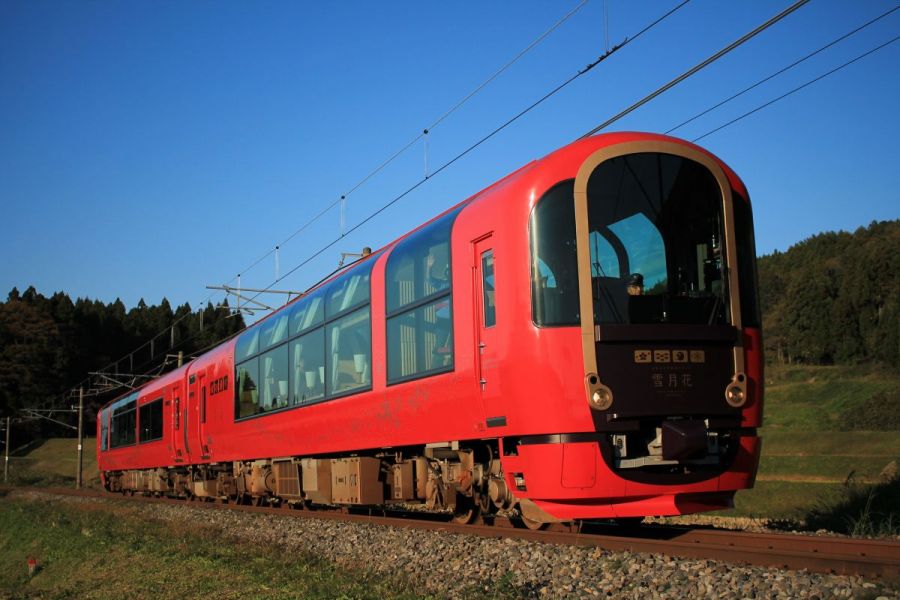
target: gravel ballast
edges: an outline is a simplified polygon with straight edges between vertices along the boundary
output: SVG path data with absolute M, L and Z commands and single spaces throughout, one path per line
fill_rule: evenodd
M 524 598 L 712 598 L 733 599 L 756 598 L 805 598 L 810 600 L 832 598 L 900 598 L 900 590 L 855 576 L 842 576 L 737 565 L 708 560 L 690 560 L 658 555 L 609 551 L 596 548 L 545 544 L 510 538 L 496 539 L 434 531 L 320 519 L 204 509 L 187 505 L 136 503 L 134 509 L 147 518 L 195 523 L 220 529 L 224 537 L 243 543 L 277 545 L 290 552 L 310 553 L 349 568 L 368 570 L 404 581 L 406 587 L 443 598 L 466 598 L 479 589 L 485 590 L 502 577 Z M 116 502 L 111 499 L 61 496 L 26 490 L 13 495 L 63 502 Z

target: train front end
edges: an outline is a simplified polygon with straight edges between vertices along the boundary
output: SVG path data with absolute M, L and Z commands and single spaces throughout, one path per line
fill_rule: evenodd
M 735 491 L 752 487 L 759 459 L 762 406 L 762 360 L 752 220 L 747 193 L 739 179 L 719 161 L 691 144 L 660 136 L 636 136 L 630 140 L 599 147 L 581 161 L 576 177 L 556 186 L 535 207 L 530 219 L 533 321 L 538 328 L 579 328 L 583 364 L 574 368 L 582 380 L 568 389 L 566 401 L 577 405 L 581 425 L 570 432 L 522 437 L 504 444 L 504 469 L 518 494 L 528 498 L 521 505 L 525 515 L 536 521 L 675 515 L 731 507 Z M 536 467 L 560 464 L 560 470 Z

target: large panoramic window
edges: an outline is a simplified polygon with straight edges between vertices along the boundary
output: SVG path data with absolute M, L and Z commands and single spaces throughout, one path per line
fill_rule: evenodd
M 456 209 L 402 240 L 391 252 L 386 265 L 387 343 L 387 380 L 389 384 L 453 369 L 452 308 L 451 286 L 450 239 L 452 225 L 460 209 Z
M 300 299 L 289 308 L 274 315 L 243 333 L 235 345 L 236 360 L 235 419 L 241 419 L 371 389 L 371 352 L 370 273 L 375 261 L 373 257 L 350 269 L 322 288 Z
M 597 167 L 588 179 L 588 222 L 591 263 L 590 282 L 596 324 L 652 324 L 661 323 L 716 324 L 728 322 L 728 294 L 723 266 L 724 248 L 721 192 L 713 175 L 699 163 L 678 156 L 658 153 L 640 153 L 611 158 Z M 573 181 L 567 181 L 548 191 L 533 211 L 531 221 L 533 319 L 539 325 L 574 325 L 580 323 L 574 214 Z

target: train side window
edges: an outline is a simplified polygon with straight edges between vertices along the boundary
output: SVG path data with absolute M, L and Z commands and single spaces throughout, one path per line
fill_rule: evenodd
M 200 417 L 200 422 L 204 424 L 206 423 L 206 411 L 207 393 L 207 389 L 205 385 L 201 387 Z
M 101 413 L 101 451 L 105 451 L 108 450 L 109 422 L 109 415 L 110 409 L 106 407 Z
M 482 288 L 483 310 L 483 319 L 485 328 L 494 326 L 496 322 L 495 290 L 494 273 L 494 255 L 493 250 L 489 250 L 481 254 Z
M 259 350 L 263 351 L 273 347 L 287 339 L 288 333 L 288 327 L 289 313 L 285 311 L 268 319 L 262 323 L 259 333 Z
M 137 393 L 133 393 L 128 396 L 118 401 L 111 406 L 112 411 L 110 431 L 110 447 L 113 448 L 131 445 L 135 443 L 137 431 Z
M 302 333 L 314 327 L 321 325 L 324 321 L 324 295 L 321 291 L 317 291 L 297 301 L 291 311 L 290 320 L 290 327 L 291 337 Z
M 235 363 L 239 362 L 255 354 L 259 351 L 259 327 L 254 327 L 239 336 L 235 349 Z
M 292 341 L 290 345 L 292 394 L 290 405 L 299 405 L 311 403 L 324 397 L 325 370 L 325 345 L 324 328 L 318 328 Z
M 259 392 L 258 388 L 259 374 L 259 359 L 255 358 L 237 365 L 235 396 L 236 403 L 235 410 L 236 418 L 251 416 L 257 413 L 257 408 L 259 404 Z
M 369 302 L 370 284 L 370 273 L 374 261 L 370 260 L 357 267 L 353 268 L 330 284 L 326 294 L 326 318 L 331 319 L 340 314 Z
M 371 387 L 371 328 L 369 307 L 366 306 L 327 324 L 325 331 L 327 372 L 325 390 L 327 395 L 332 396 Z
M 371 350 L 370 273 L 375 261 L 370 259 L 352 268 L 330 283 L 325 293 L 324 366 L 324 394 L 328 398 L 371 389 Z
M 392 384 L 453 369 L 452 308 L 450 246 L 452 225 L 462 206 L 401 240 L 392 250 L 386 266 L 387 383 Z
M 288 405 L 289 380 L 288 363 L 288 345 L 282 345 L 260 356 L 259 360 L 261 391 L 259 398 L 258 411 L 263 412 L 280 409 Z
M 401 313 L 387 320 L 388 358 L 388 382 L 397 382 L 424 375 L 451 370 L 453 366 L 452 314 L 450 298 L 445 296 L 435 301 Z
M 741 320 L 743 327 L 759 327 L 761 322 L 758 298 L 758 280 L 756 264 L 756 251 L 751 206 L 746 199 L 734 192 L 733 208 L 736 245 L 740 286 Z
M 556 184 L 545 193 L 532 210 L 529 227 L 532 262 L 532 319 L 537 326 L 567 326 L 580 324 L 579 288 L 573 195 L 574 191 L 574 180 L 570 179 Z M 602 247 L 598 247 L 598 256 L 602 256 Z
M 139 424 L 140 430 L 139 441 L 142 443 L 161 439 L 163 436 L 163 424 L 162 420 L 163 416 L 163 400 L 160 398 L 143 405 L 139 408 Z

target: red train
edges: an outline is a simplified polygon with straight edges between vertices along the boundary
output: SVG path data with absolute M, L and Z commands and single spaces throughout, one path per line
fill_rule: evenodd
M 759 458 L 762 409 L 762 351 L 751 212 L 746 187 L 722 161 L 688 142 L 647 133 L 616 133 L 582 139 L 525 166 L 410 233 L 364 258 L 207 354 L 103 407 L 98 415 L 98 462 L 106 489 L 284 504 L 372 505 L 418 503 L 452 512 L 459 521 L 515 506 L 530 527 L 556 521 L 680 514 L 729 507 L 736 490 L 752 487 Z

